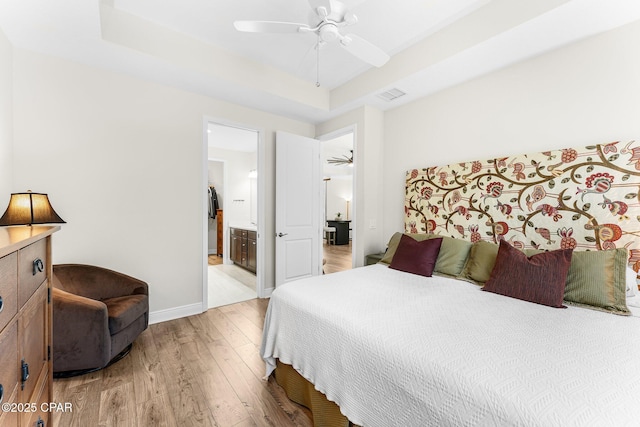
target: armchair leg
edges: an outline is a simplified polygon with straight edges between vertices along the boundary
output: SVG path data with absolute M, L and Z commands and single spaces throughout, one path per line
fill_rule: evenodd
M 109 362 L 106 366 L 97 368 L 93 368 L 81 370 L 75 370 L 59 372 L 53 372 L 53 378 L 68 378 L 86 374 L 88 373 L 95 372 L 108 367 L 117 362 L 123 358 L 128 355 L 132 348 L 133 344 L 131 343 L 112 359 Z

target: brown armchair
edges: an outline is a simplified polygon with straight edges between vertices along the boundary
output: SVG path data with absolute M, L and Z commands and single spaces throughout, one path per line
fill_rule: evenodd
M 76 264 L 53 265 L 53 369 L 55 377 L 65 377 L 77 375 L 101 369 L 125 356 L 139 334 L 148 327 L 148 287 L 146 283 L 124 274 L 96 266 Z

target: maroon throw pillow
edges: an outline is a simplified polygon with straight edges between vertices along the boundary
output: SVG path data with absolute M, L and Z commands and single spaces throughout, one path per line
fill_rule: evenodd
M 442 242 L 443 238 L 435 238 L 422 241 L 418 241 L 407 235 L 403 234 L 389 267 L 393 269 L 429 277 L 431 278 Z
M 501 239 L 495 265 L 488 280 L 482 290 L 557 308 L 566 308 L 562 305 L 567 276 L 570 266 L 573 249 L 556 250 L 541 253 L 528 257 L 521 251 L 515 248 L 505 241 Z

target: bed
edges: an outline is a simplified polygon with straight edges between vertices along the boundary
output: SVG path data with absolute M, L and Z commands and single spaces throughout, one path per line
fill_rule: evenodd
M 640 424 L 640 319 L 637 312 L 637 238 L 631 230 L 640 222 L 632 204 L 638 196 L 637 171 L 628 171 L 628 159 L 587 156 L 573 170 L 569 164 L 581 156 L 582 151 L 573 149 L 570 156 L 552 152 L 541 154 L 550 161 L 566 163 L 563 169 L 542 167 L 534 155 L 534 171 L 513 182 L 525 187 L 508 195 L 497 190 L 499 180 L 492 170 L 509 180 L 504 171 L 518 159 L 496 159 L 470 167 L 479 177 L 450 173 L 453 166 L 408 172 L 405 232 L 393 235 L 383 263 L 285 284 L 274 291 L 266 314 L 261 351 L 268 373 L 285 370 L 299 376 L 327 401 L 335 402 L 343 420 L 314 419 L 315 425 L 345 425 L 346 421 L 363 426 L 616 426 Z M 628 203 L 625 212 L 609 208 L 611 203 L 621 200 L 604 183 L 593 182 L 599 178 L 622 183 Z M 553 303 L 517 293 L 531 289 L 530 281 L 548 283 Z M 546 197 L 556 197 L 555 210 L 543 205 Z M 582 150 L 602 153 L 607 144 Z M 532 200 L 536 185 L 548 187 Z M 580 186 L 592 193 L 561 187 Z M 504 208 L 507 201 L 522 213 Z M 588 187 L 584 181 L 597 173 Z M 610 165 L 612 174 L 602 169 Z

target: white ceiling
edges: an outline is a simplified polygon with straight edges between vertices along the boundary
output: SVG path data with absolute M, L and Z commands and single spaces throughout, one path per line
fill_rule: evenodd
M 308 24 L 311 8 L 307 0 L 271 0 L 213 1 L 199 0 L 171 1 L 143 0 L 115 0 L 115 7 L 229 50 L 262 63 L 267 64 L 308 81 L 316 83 L 316 36 L 310 33 L 288 34 L 268 34 L 240 33 L 232 26 L 235 20 L 263 20 Z M 396 53 L 450 21 L 467 13 L 488 0 L 405 0 L 393 2 L 386 0 L 368 0 L 352 9 L 360 21 L 342 32 L 358 34 L 390 54 Z M 341 85 L 371 67 L 354 57 L 335 44 L 328 44 L 320 52 L 320 81 L 322 86 L 331 89 Z
M 360 21 L 346 30 L 367 39 L 391 55 L 391 60 L 380 69 L 372 68 L 336 46 L 326 46 L 320 53 L 320 88 L 316 87 L 315 37 L 310 34 L 260 34 L 235 32 L 233 20 L 272 20 L 308 23 L 310 9 L 307 0 L 0 0 L 0 28 L 15 46 L 142 78 L 313 123 L 318 123 L 365 104 L 386 110 L 500 68 L 640 18 L 640 0 L 430 0 L 345 0 L 345 4 L 360 3 L 352 9 Z M 395 86 L 408 94 L 391 102 L 382 101 L 376 95 Z

